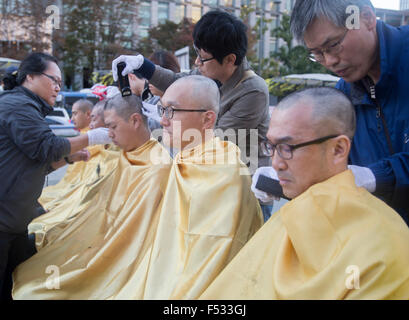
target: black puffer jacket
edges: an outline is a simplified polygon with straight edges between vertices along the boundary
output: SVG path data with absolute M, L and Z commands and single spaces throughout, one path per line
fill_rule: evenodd
M 45 178 L 52 162 L 58 161 L 70 153 L 70 144 L 68 140 L 54 135 L 44 118 L 52 109 L 45 101 L 26 88 L 21 86 L 5 92 L 0 97 L 0 231 L 8 233 L 22 233 L 26 231 L 28 225 L 36 215 L 37 200 L 41 194 Z

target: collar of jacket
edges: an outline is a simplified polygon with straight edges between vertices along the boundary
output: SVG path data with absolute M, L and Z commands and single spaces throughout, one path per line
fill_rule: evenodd
M 222 94 L 223 94 L 229 91 L 236 86 L 238 82 L 240 82 L 243 77 L 245 71 L 251 68 L 245 56 L 242 62 L 237 68 L 233 74 L 227 82 L 220 87 L 220 90 Z
M 53 109 L 46 101 L 27 88 L 21 85 L 16 88 L 16 92 L 20 92 L 29 97 L 37 103 L 34 104 L 37 109 L 42 113 L 44 117 L 50 113 Z
M 401 50 L 402 42 L 398 41 L 399 33 L 396 28 L 388 25 L 381 21 L 377 21 L 377 27 L 378 44 L 380 53 L 381 75 L 380 79 L 375 87 L 377 96 L 387 96 L 394 86 L 392 79 L 394 71 L 398 72 L 399 68 L 399 57 Z M 358 105 L 363 104 L 368 105 L 374 105 L 361 80 L 360 80 L 351 84 L 350 96 L 354 105 Z

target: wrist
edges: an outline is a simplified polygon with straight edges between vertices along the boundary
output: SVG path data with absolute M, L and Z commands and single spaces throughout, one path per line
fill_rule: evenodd
M 73 164 L 74 163 L 70 158 L 69 156 L 65 156 L 64 159 L 67 164 Z
M 144 61 L 142 65 L 137 71 L 140 74 L 146 79 L 149 80 L 151 79 L 156 68 L 154 64 L 149 60 L 145 58 L 144 57 Z

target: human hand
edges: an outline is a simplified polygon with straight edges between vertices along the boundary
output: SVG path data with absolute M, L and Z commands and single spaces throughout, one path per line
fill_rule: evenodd
M 68 159 L 72 162 L 85 161 L 85 162 L 89 160 L 90 158 L 90 154 L 88 150 L 87 149 L 83 149 L 69 156 L 68 155 Z
M 252 178 L 252 182 L 251 189 L 255 195 L 257 199 L 264 203 L 270 203 L 274 200 L 279 201 L 280 199 L 279 197 L 269 194 L 256 188 L 256 185 L 258 181 L 260 175 L 263 175 L 273 179 L 278 180 L 278 177 L 276 172 L 273 167 L 268 166 L 270 167 L 261 167 L 257 169 Z
M 140 54 L 135 56 L 127 55 L 122 55 L 115 59 L 112 63 L 112 72 L 113 78 L 115 82 L 118 81 L 118 72 L 117 65 L 121 62 L 125 62 L 126 66 L 123 71 L 122 74 L 124 76 L 130 73 L 133 73 L 134 70 L 138 70 L 142 65 L 144 61 L 144 57 Z
M 87 131 L 89 146 L 96 145 L 100 145 L 111 144 L 112 142 L 111 138 L 109 136 L 109 130 L 110 129 L 102 127 Z
M 364 167 L 353 165 L 348 165 L 348 170 L 349 168 L 352 172 L 355 178 L 355 182 L 358 187 L 362 187 L 366 189 L 371 193 L 375 192 L 376 188 L 376 179 L 371 169 Z

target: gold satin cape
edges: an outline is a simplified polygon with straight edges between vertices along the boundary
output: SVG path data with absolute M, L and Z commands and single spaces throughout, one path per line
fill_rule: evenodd
M 405 223 L 394 210 L 362 188 L 356 187 L 353 174 L 348 170 L 310 188 L 301 195 L 283 206 L 254 236 L 200 298 L 205 299 L 370 299 L 409 299 L 409 230 Z
M 172 160 L 165 149 L 156 140 L 152 139 L 134 151 L 126 153 L 122 152 L 117 164 L 117 168 L 96 192 L 92 190 L 85 196 L 89 198 L 85 203 L 82 212 L 63 228 L 57 232 L 55 238 L 37 253 L 16 268 L 13 274 L 13 299 L 112 299 L 124 287 L 131 287 L 136 292 L 138 285 L 143 285 L 143 278 L 146 274 L 146 262 L 143 257 L 150 257 L 146 252 L 150 250 L 157 225 L 157 219 Z M 168 161 L 162 161 L 164 157 Z
M 251 237 L 264 224 L 260 206 L 251 189 L 251 177 L 247 168 L 240 160 L 240 151 L 235 144 L 214 138 L 201 145 L 181 152 L 175 156 L 164 198 L 158 227 L 149 264 L 143 296 L 132 295 L 132 298 L 155 299 L 196 299 Z M 125 294 L 117 298 L 128 298 Z
M 120 152 L 111 147 L 106 151 L 103 146 L 93 146 L 88 148 L 91 158 L 86 162 L 77 162 L 69 166 L 66 173 L 61 181 L 57 184 L 44 189 L 39 201 L 48 212 L 38 217 L 31 222 L 28 227 L 28 232 L 35 234 L 36 244 L 37 252 L 50 241 L 49 230 L 60 224 L 60 227 L 66 224 L 84 210 L 84 206 L 88 206 L 90 199 L 89 195 L 91 190 L 96 193 L 117 167 Z
M 101 163 L 109 160 L 106 155 L 104 155 L 105 148 L 101 145 L 92 146 L 86 148 L 90 153 L 90 158 L 87 162 L 81 161 L 76 162 L 73 164 L 68 166 L 67 170 L 63 178 L 55 185 L 44 188 L 41 195 L 38 201 L 48 212 L 63 202 L 73 193 L 79 188 L 85 184 L 88 184 L 91 176 L 96 172 L 98 165 L 101 166 Z M 119 151 L 117 156 L 119 157 Z
M 73 164 L 69 165 L 63 178 L 55 185 L 44 188 L 40 197 L 38 200 L 41 205 L 48 211 L 59 204 L 66 198 L 66 195 L 70 195 L 70 193 L 83 183 L 83 179 L 88 175 L 83 173 L 87 164 L 95 162 L 94 158 L 98 158 L 99 153 L 102 149 L 102 146 L 97 145 L 95 146 L 90 146 L 86 148 L 90 153 L 90 158 L 88 162 L 80 161 L 76 162 Z M 80 130 L 80 134 L 85 134 L 91 129 L 87 128 Z

